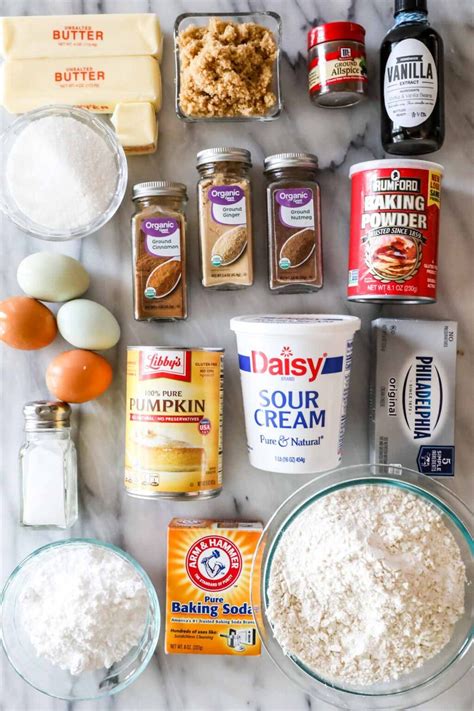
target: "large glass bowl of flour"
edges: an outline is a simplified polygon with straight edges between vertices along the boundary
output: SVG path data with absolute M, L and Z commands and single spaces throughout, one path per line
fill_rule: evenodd
M 156 648 L 160 629 L 160 609 L 156 592 L 146 572 L 130 555 L 113 545 L 92 539 L 73 538 L 48 544 L 36 550 L 21 562 L 11 574 L 6 583 L 1 596 L 1 629 L 2 643 L 7 656 L 15 671 L 30 685 L 48 696 L 69 701 L 102 699 L 122 691 L 137 679 L 148 665 Z M 145 614 L 144 623 L 140 625 L 141 635 L 123 658 L 109 667 L 93 671 L 83 671 L 77 675 L 62 669 L 44 656 L 39 656 L 32 643 L 30 633 L 25 629 L 22 596 L 47 560 L 51 561 L 51 556 L 73 549 L 77 551 L 86 547 L 89 551 L 93 547 L 95 553 L 106 555 L 105 561 L 110 560 L 110 556 L 117 556 L 130 571 L 130 575 L 143 583 L 145 604 L 143 610 Z M 97 577 L 103 575 L 110 579 L 111 587 L 117 589 L 119 585 L 110 573 L 110 569 L 105 562 Z M 102 622 L 104 630 L 114 621 L 106 617 Z M 45 638 L 49 638 L 50 632 L 45 630 Z M 91 608 L 83 613 L 91 614 Z M 64 615 L 69 618 L 69 610 Z
M 364 710 L 405 708 L 415 706 L 437 696 L 458 681 L 470 668 L 473 639 L 474 575 L 474 517 L 460 499 L 443 485 L 428 477 L 396 466 L 357 465 L 331 471 L 300 488 L 279 507 L 265 528 L 254 558 L 252 578 L 252 603 L 257 626 L 265 647 L 276 665 L 305 692 L 337 707 Z M 429 606 L 431 591 L 446 584 L 447 614 L 453 615 L 447 643 L 432 657 L 424 659 L 419 667 L 384 681 L 357 683 L 341 671 L 339 678 L 328 669 L 349 668 L 355 658 L 356 669 L 371 668 L 370 655 L 383 660 L 383 650 L 367 646 L 373 632 L 366 629 L 374 624 L 374 639 L 383 647 L 389 633 L 379 626 L 384 623 L 382 609 L 390 620 L 392 609 L 407 603 L 397 592 L 397 579 L 406 584 L 404 566 Z M 405 627 L 402 623 L 394 639 L 412 652 L 415 627 L 418 645 L 430 644 L 439 632 L 426 623 L 425 608 L 414 608 Z M 435 570 L 425 569 L 430 559 L 415 558 L 405 535 L 418 547 L 418 538 L 428 546 L 434 530 L 440 544 L 433 554 L 442 557 Z M 401 518 L 419 510 L 437 523 L 427 521 L 426 529 L 408 531 Z M 355 499 L 356 505 L 343 512 L 333 508 L 335 502 Z M 371 575 L 386 577 L 384 595 L 378 582 L 372 590 Z M 393 543 L 387 560 L 382 552 L 388 536 Z M 365 565 L 360 560 L 359 550 L 368 552 L 370 561 Z M 353 537 L 350 556 L 344 548 L 349 533 Z M 374 501 L 386 495 L 388 502 L 375 506 Z M 326 528 L 331 519 L 340 535 Z M 354 599 L 348 603 L 350 587 L 356 591 Z M 361 620 L 367 620 L 367 627 L 356 629 Z M 365 590 L 364 599 L 357 601 L 360 589 Z M 309 569 L 314 561 L 316 576 Z M 339 558 L 345 569 L 338 570 Z M 323 627 L 329 624 L 326 638 Z M 320 557 L 316 549 L 323 545 Z M 363 658 L 368 648 L 369 660 Z M 323 638 L 331 641 L 317 644 Z
M 117 211 L 124 197 L 128 176 L 127 159 L 114 131 L 107 121 L 89 111 L 64 105 L 51 105 L 23 114 L 11 123 L 0 137 L 0 209 L 22 230 L 44 240 L 65 241 L 90 235 L 104 226 Z

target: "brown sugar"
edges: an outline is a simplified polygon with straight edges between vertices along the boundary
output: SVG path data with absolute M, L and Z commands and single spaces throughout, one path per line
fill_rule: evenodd
M 273 65 L 277 55 L 277 45 L 273 34 L 265 27 L 252 23 L 236 23 L 211 17 L 208 26 L 190 26 L 179 34 L 178 43 L 181 68 L 179 103 L 183 114 L 196 117 L 257 116 L 266 114 L 277 101 L 272 89 Z

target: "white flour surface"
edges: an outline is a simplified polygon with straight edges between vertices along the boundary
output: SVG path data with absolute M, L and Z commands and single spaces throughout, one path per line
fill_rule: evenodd
M 133 646 L 139 642 L 144 632 L 148 606 L 148 595 L 142 579 L 129 563 L 110 550 L 89 545 L 52 549 L 42 559 L 41 563 L 27 581 L 20 598 L 20 612 L 23 625 L 29 636 L 37 655 L 47 659 L 53 664 L 76 675 L 101 668 L 108 668 L 123 658 Z
M 284 533 L 274 555 L 268 587 L 269 604 L 267 614 L 276 639 L 287 654 L 294 655 L 321 676 L 331 681 L 364 686 L 395 679 L 413 670 L 438 653 L 449 641 L 455 624 L 464 611 L 465 568 L 458 545 L 439 514 L 420 497 L 390 486 L 358 485 L 335 492 L 314 503 L 299 515 Z

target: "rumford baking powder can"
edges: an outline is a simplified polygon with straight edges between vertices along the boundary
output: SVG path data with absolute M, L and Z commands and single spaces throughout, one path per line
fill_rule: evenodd
M 362 162 L 351 167 L 350 174 L 352 185 L 350 243 L 348 285 L 348 300 L 370 302 L 430 303 L 436 301 L 438 242 L 441 182 L 443 167 L 439 164 L 420 160 L 396 159 Z
M 178 348 L 134 346 L 128 348 L 127 361 L 125 484 L 128 495 L 144 498 L 209 498 L 218 495 L 222 487 L 223 362 L 223 348 Z

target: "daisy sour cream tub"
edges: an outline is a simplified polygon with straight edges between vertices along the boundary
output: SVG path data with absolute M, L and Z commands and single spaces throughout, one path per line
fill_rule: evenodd
M 336 467 L 340 463 L 345 421 L 354 333 L 360 328 L 360 318 L 340 315 L 259 315 L 231 318 L 231 328 L 236 334 L 250 464 L 262 470 L 286 473 L 316 473 Z

